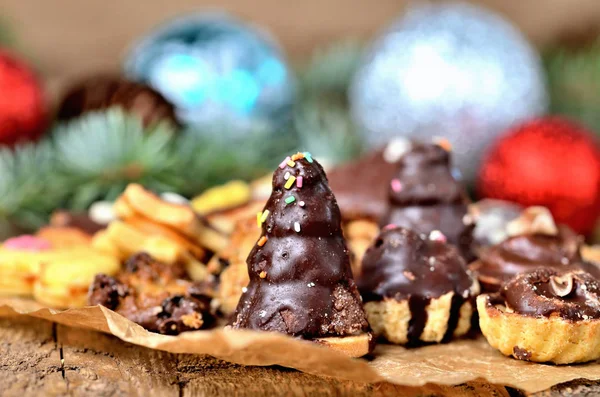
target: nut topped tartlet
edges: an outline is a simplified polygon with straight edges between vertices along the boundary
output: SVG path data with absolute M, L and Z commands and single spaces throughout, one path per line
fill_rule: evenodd
M 479 259 L 471 264 L 470 269 L 476 272 L 483 290 L 487 292 L 495 292 L 499 290 L 502 284 L 508 281 L 518 274 L 532 270 L 539 267 L 548 267 L 560 270 L 579 269 L 586 271 L 596 278 L 600 278 L 600 268 L 593 264 L 583 260 L 580 252 L 584 239 L 566 226 L 556 226 L 548 210 L 542 207 L 531 207 L 523 212 L 522 216 L 508 224 L 507 230 L 510 237 L 499 244 L 481 250 Z
M 366 313 L 374 332 L 393 343 L 415 345 L 430 342 L 443 342 L 464 335 L 469 331 L 474 310 L 474 299 L 479 291 L 479 285 L 476 278 L 472 276 L 457 248 L 447 243 L 440 232 L 433 233 L 428 237 L 422 236 L 412 230 L 392 225 L 383 230 L 364 256 L 361 274 L 356 280 L 364 300 Z
M 549 268 L 539 268 L 532 271 L 520 274 L 505 284 L 498 293 L 480 295 L 477 300 L 481 331 L 492 346 L 506 355 L 522 360 L 563 364 L 591 361 L 600 358 L 600 286 L 596 278 L 581 270 L 560 270 Z

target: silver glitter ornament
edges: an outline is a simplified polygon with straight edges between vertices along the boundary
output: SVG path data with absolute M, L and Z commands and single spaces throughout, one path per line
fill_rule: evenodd
M 411 9 L 374 42 L 354 77 L 349 93 L 352 116 L 361 129 L 368 144 L 373 147 L 383 145 L 393 137 L 403 136 L 426 141 L 436 136 L 446 137 L 452 144 L 454 164 L 458 166 L 466 182 L 471 182 L 476 174 L 482 152 L 494 141 L 496 137 L 514 123 L 544 113 L 548 103 L 541 62 L 537 53 L 518 30 L 505 20 L 489 11 L 469 4 L 422 5 Z

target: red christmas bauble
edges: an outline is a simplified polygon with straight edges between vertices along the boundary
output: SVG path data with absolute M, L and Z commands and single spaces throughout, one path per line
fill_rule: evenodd
M 480 171 L 477 188 L 480 196 L 508 200 L 528 206 L 533 205 L 542 205 L 549 208 L 558 223 L 566 224 L 579 233 L 586 234 L 592 231 L 600 213 L 600 148 L 592 133 L 577 123 L 557 117 L 545 117 L 528 122 L 510 130 L 498 140 L 485 157 Z
M 0 49 L 0 145 L 14 146 L 18 142 L 34 140 L 40 137 L 46 126 L 46 117 L 47 113 L 43 91 L 35 74 L 26 64 L 5 50 Z

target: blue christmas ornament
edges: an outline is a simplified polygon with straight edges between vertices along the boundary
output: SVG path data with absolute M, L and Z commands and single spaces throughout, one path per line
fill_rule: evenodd
M 126 58 L 125 71 L 130 79 L 146 83 L 161 93 L 175 105 L 178 117 L 183 124 L 211 128 L 223 132 L 219 127 L 227 125 L 229 131 L 233 130 L 241 133 L 250 129 L 262 129 L 273 128 L 290 120 L 295 94 L 295 84 L 293 76 L 276 44 L 262 32 L 225 15 L 200 13 L 184 16 L 162 25 L 135 45 Z

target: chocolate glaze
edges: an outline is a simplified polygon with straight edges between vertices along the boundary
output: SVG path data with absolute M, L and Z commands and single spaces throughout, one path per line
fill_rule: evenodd
M 596 278 L 582 270 L 572 270 L 568 271 L 548 268 L 539 268 L 526 273 L 520 274 L 505 284 L 499 292 L 490 296 L 488 304 L 502 304 L 515 312 L 523 315 L 539 317 L 548 317 L 552 315 L 558 315 L 563 319 L 575 321 L 589 319 L 600 319 L 600 286 Z M 561 284 L 565 277 L 570 277 L 572 281 L 572 287 L 565 296 L 559 296 L 552 285 L 551 279 L 557 276 L 562 277 Z
M 458 246 L 463 256 L 470 261 L 473 257 L 471 251 L 473 224 L 463 222 L 468 211 L 469 201 L 464 187 L 452 176 L 450 168 L 450 154 L 443 148 L 436 144 L 414 143 L 411 150 L 401 157 L 397 164 L 397 169 L 393 179 L 387 181 L 389 204 L 387 213 L 381 220 L 380 225 L 394 224 L 412 229 L 420 233 L 428 234 L 434 230 L 439 230 L 445 235 L 449 242 Z M 400 188 L 394 189 L 394 183 L 399 183 Z
M 330 186 L 336 197 L 344 220 L 361 219 L 366 218 L 377 222 L 385 215 L 387 204 L 388 183 L 397 168 L 393 162 L 387 162 L 384 158 L 384 150 L 380 149 L 369 153 L 355 161 L 343 164 L 332 169 L 328 174 Z
M 257 244 L 250 253 L 247 260 L 250 282 L 237 307 L 232 324 L 233 328 L 245 328 L 281 332 L 308 339 L 317 337 L 342 336 L 358 334 L 369 330 L 359 294 L 353 279 L 349 259 L 349 254 L 341 229 L 341 215 L 334 196 L 328 186 L 324 171 L 318 162 L 310 163 L 306 158 L 295 161 L 295 165 L 277 169 L 273 176 L 273 191 L 264 208 L 270 212 L 262 227 L 262 235 L 269 238 L 263 246 Z M 289 190 L 284 187 L 286 172 L 295 177 L 303 177 L 303 184 L 300 189 L 295 182 Z M 296 201 L 286 205 L 285 199 L 294 196 Z M 299 222 L 300 232 L 295 231 L 294 222 Z
M 493 292 L 498 291 L 503 283 L 508 281 L 517 274 L 528 271 L 537 267 L 549 267 L 559 269 L 577 268 L 588 272 L 595 277 L 600 278 L 600 268 L 583 260 L 580 254 L 580 249 L 583 242 L 582 238 L 566 226 L 558 226 L 559 233 L 555 236 L 540 234 L 530 234 L 514 236 L 494 246 L 481 250 L 479 260 L 471 265 L 471 269 L 477 272 L 484 291 Z
M 409 344 L 417 343 L 426 324 L 427 318 L 426 308 L 432 300 L 450 292 L 455 293 L 451 303 L 451 311 L 445 341 L 451 338 L 458 323 L 460 308 L 465 301 L 474 299 L 471 290 L 475 281 L 467 269 L 466 263 L 456 248 L 452 244 L 422 238 L 417 232 L 401 227 L 394 227 L 383 230 L 371 247 L 367 250 L 363 259 L 361 275 L 356 279 L 364 301 L 380 301 L 384 299 L 394 299 L 398 301 L 408 300 L 411 316 L 408 332 Z
M 141 253 L 133 256 L 128 260 L 124 271 L 117 277 L 112 277 L 102 274 L 97 275 L 90 288 L 88 301 L 91 306 L 99 304 L 117 312 L 130 320 L 139 324 L 150 331 L 165 334 L 176 334 L 186 331 L 209 327 L 214 324 L 215 318 L 210 311 L 211 292 L 205 283 L 197 283 L 186 280 L 185 270 L 179 265 L 167 265 L 155 260 L 147 254 Z

